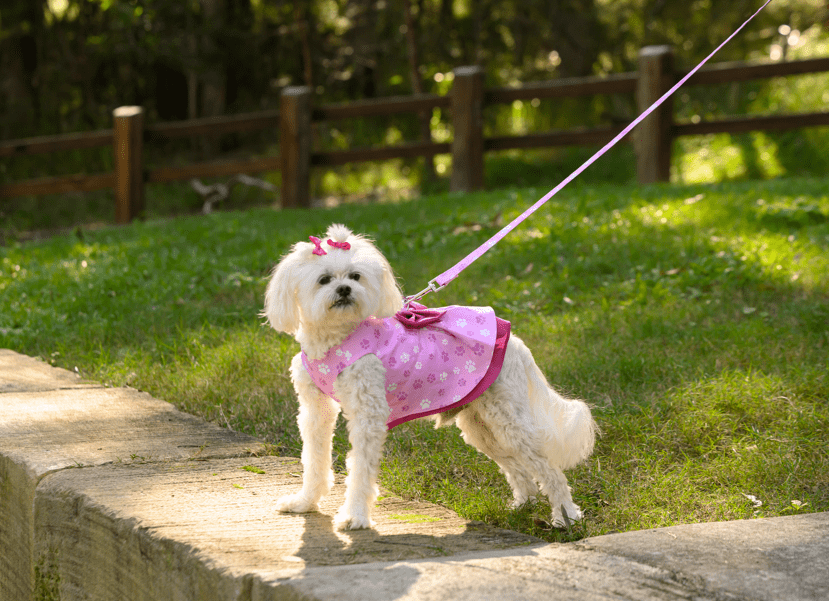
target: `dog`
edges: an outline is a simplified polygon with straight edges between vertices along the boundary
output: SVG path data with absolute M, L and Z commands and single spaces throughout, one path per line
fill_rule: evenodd
M 410 419 L 431 415 L 438 427 L 457 424 L 464 440 L 497 463 L 512 489 L 515 509 L 544 493 L 552 506 L 551 523 L 560 528 L 583 518 L 581 509 L 574 503 L 563 471 L 580 463 L 592 453 L 597 428 L 586 402 L 566 399 L 550 387 L 527 346 L 510 332 L 510 323 L 495 317 L 490 308 L 464 307 L 429 308 L 405 301 L 389 263 L 372 241 L 337 223 L 328 228 L 324 241 L 311 236 L 308 242 L 297 242 L 275 267 L 266 290 L 263 316 L 275 330 L 295 336 L 302 350 L 293 358 L 290 373 L 299 401 L 298 423 L 302 441 L 303 481 L 301 491 L 278 499 L 276 509 L 281 512 L 302 513 L 318 510 L 318 502 L 333 486 L 334 476 L 331 465 L 333 429 L 340 410 L 346 419 L 351 448 L 346 461 L 347 472 L 345 501 L 333 521 L 339 530 L 372 528 L 371 509 L 378 494 L 377 479 L 387 429 Z

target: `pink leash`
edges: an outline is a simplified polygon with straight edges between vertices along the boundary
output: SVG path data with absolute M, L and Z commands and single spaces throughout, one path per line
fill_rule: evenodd
M 421 299 L 429 293 L 438 291 L 446 286 L 458 276 L 461 272 L 484 254 L 562 189 L 572 181 L 629 133 L 635 127 L 672 95 L 710 59 L 744 28 L 747 24 L 769 4 L 772 0 L 766 0 L 766 2 L 700 63 L 626 127 L 615 137 L 548 193 L 501 230 L 455 265 L 429 282 L 429 286 L 422 291 L 413 296 L 406 298 L 406 303 Z

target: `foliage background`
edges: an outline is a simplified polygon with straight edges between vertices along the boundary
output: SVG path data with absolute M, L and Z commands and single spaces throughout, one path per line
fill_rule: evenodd
M 312 85 L 316 104 L 421 92 L 444 94 L 451 88 L 454 68 L 474 63 L 485 67 L 488 86 L 510 86 L 533 81 L 636 70 L 638 49 L 649 44 L 670 44 L 674 50 L 676 69 L 691 68 L 760 4 L 753 0 L 724 3 L 700 0 L 685 4 L 663 0 L 533 0 L 308 0 L 291 2 L 279 0 L 33 0 L 0 7 L 0 136 L 4 139 L 109 128 L 114 107 L 132 104 L 144 106 L 148 123 L 277 108 L 282 88 L 292 85 Z M 683 183 L 825 174 L 829 168 L 829 127 L 793 131 L 679 138 L 675 143 L 671 180 Z M 674 102 L 678 122 L 737 115 L 822 111 L 829 101 L 829 73 L 682 89 Z M 829 56 L 829 9 L 821 0 L 774 0 L 742 34 L 722 50 L 715 60 L 773 61 Z M 312 192 L 318 204 L 406 199 L 417 193 L 447 191 L 452 157 L 438 154 L 433 161 L 418 159 L 355 164 L 312 171 Z M 630 121 L 637 111 L 632 95 L 608 95 L 573 99 L 537 100 L 488 107 L 484 114 L 486 135 L 505 135 Z M 0 232 L 4 239 L 28 238 L 32 232 L 114 220 L 112 190 L 0 200 Z M 437 109 L 430 114 L 367 118 L 317 124 L 314 145 L 321 150 L 386 145 L 422 138 L 427 122 L 431 138 L 442 143 L 453 137 L 447 112 Z M 593 147 L 487 153 L 486 187 L 554 186 L 594 151 Z M 272 130 L 169 141 L 147 140 L 144 149 L 147 168 L 225 158 L 278 153 L 278 132 Z M 10 157 L 0 161 L 0 184 L 31 178 L 112 171 L 112 150 L 102 148 Z M 203 201 L 186 183 L 147 186 L 147 218 L 199 211 Z M 591 183 L 627 183 L 635 180 L 633 150 L 622 145 L 581 177 Z M 279 204 L 278 198 L 238 188 L 222 209 Z M 262 176 L 279 188 L 279 172 Z
M 312 85 L 319 103 L 423 92 L 444 93 L 451 84 L 451 69 L 464 65 L 484 65 L 489 86 L 512 85 L 528 81 L 635 70 L 638 50 L 649 44 L 670 44 L 676 51 L 678 68 L 693 66 L 760 4 L 752 0 L 675 2 L 663 0 L 534 0 L 309 0 L 294 2 L 279 0 L 39 0 L 15 3 L 0 10 L 0 135 L 3 139 L 111 127 L 111 111 L 119 105 L 143 105 L 151 122 L 277 108 L 280 89 L 290 85 Z M 716 60 L 785 59 L 826 31 L 827 7 L 819 0 L 774 0 L 747 31 L 726 47 Z M 634 106 L 629 98 L 601 98 L 525 107 L 519 102 L 487 117 L 492 128 L 537 129 L 630 119 Z M 356 123 L 321 134 L 321 145 L 363 145 L 417 136 L 417 118 Z M 688 99 L 689 111 L 700 113 L 769 109 L 765 89 L 727 90 Z M 202 154 L 268 144 L 273 131 L 256 136 L 228 136 L 195 149 Z M 0 178 L 54 172 L 56 162 L 46 159 L 38 164 L 29 159 L 4 166 Z M 106 152 L 89 152 L 59 163 L 69 169 L 109 168 Z M 443 115 L 431 115 L 438 126 Z

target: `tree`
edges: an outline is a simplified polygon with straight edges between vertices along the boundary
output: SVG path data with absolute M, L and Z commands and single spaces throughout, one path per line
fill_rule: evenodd
M 410 0 L 404 0 L 404 13 L 409 64 L 409 71 L 413 93 L 419 95 L 424 93 L 423 83 L 420 68 L 418 33 L 419 29 L 417 19 L 421 13 L 423 4 L 422 0 L 419 2 L 417 17 L 413 14 Z M 423 112 L 418 115 L 421 139 L 426 142 L 431 142 L 431 115 L 427 112 Z M 436 178 L 433 156 L 426 156 L 424 160 L 424 179 L 428 182 L 433 182 Z

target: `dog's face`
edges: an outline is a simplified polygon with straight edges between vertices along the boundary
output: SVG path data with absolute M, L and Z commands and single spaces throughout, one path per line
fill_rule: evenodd
M 372 243 L 341 225 L 332 225 L 324 237 L 318 244 L 302 242 L 295 244 L 290 253 L 283 258 L 275 269 L 267 290 L 264 314 L 274 329 L 294 335 L 301 329 L 307 332 L 322 329 L 333 329 L 344 325 L 357 324 L 370 316 L 385 317 L 392 315 L 402 307 L 402 296 L 388 262 Z M 329 240 L 339 245 L 335 246 L 328 244 Z

